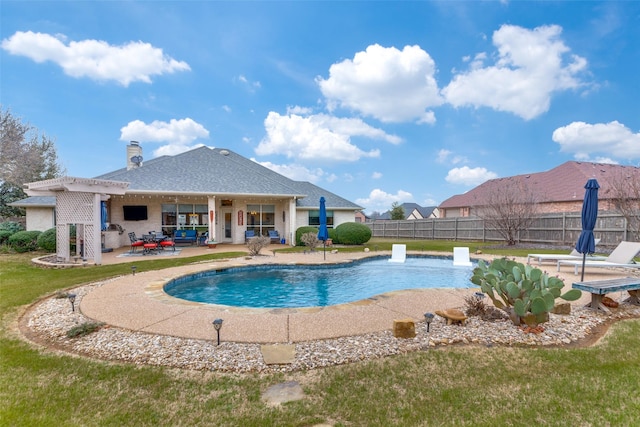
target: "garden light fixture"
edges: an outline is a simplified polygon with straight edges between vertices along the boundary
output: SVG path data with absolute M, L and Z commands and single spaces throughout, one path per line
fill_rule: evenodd
M 220 345 L 220 330 L 222 326 L 223 320 L 224 319 L 218 318 L 212 322 L 215 329 L 217 333 L 217 345 Z
M 137 268 L 135 265 L 133 265 L 131 266 L 132 274 L 133 275 L 135 276 Z
M 424 314 L 424 315 L 427 326 L 427 332 L 429 332 L 430 328 L 430 324 L 433 320 L 434 318 L 434 314 L 429 312 L 428 312 Z
M 74 305 L 76 297 L 76 294 L 70 293 L 72 294 L 68 294 L 68 298 L 71 304 L 72 310 L 73 313 L 75 311 L 75 307 Z

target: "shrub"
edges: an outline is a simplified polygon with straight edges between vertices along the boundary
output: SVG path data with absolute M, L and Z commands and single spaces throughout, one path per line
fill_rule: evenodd
M 317 235 L 317 232 L 309 232 L 307 233 L 306 233 L 301 236 L 301 240 L 303 244 L 311 249 L 312 251 L 318 246 L 319 242 Z
M 66 332 L 66 336 L 69 338 L 77 338 L 85 336 L 89 334 L 97 331 L 104 326 L 104 322 L 86 322 L 79 325 L 75 326 Z
M 12 234 L 13 234 L 19 231 L 24 231 L 24 227 L 20 223 L 12 221 L 8 221 L 0 223 L 0 231 L 8 231 Z
M 7 243 L 9 237 L 13 234 L 15 234 L 11 231 L 5 230 L 0 230 L 0 244 L 4 244 Z
M 45 251 L 53 253 L 56 252 L 56 228 L 52 228 L 43 232 L 38 236 L 37 241 L 37 246 Z
M 302 237 L 304 234 L 311 233 L 315 233 L 317 237 L 318 229 L 317 227 L 309 226 L 302 226 L 296 230 L 296 246 L 305 246 L 304 242 L 302 241 Z
M 360 245 L 365 243 L 370 240 L 372 232 L 370 228 L 365 225 L 354 222 L 349 222 L 338 225 L 335 230 L 337 240 L 340 244 L 349 245 Z
M 20 231 L 13 234 L 9 237 L 8 242 L 9 246 L 17 252 L 22 253 L 36 250 L 38 246 L 37 243 L 37 238 L 43 232 L 37 231 Z
M 248 239 L 247 246 L 249 250 L 249 255 L 254 256 L 259 255 L 260 250 L 270 245 L 270 238 L 266 236 L 258 236 Z
M 502 320 L 509 317 L 503 311 L 491 306 L 486 305 L 483 298 L 485 294 L 480 294 L 481 296 L 475 295 L 468 295 L 464 298 L 465 304 L 465 314 L 470 317 L 475 315 L 485 321 L 489 321 Z

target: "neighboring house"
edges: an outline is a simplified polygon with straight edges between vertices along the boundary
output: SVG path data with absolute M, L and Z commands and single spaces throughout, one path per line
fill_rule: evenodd
M 93 226 L 105 203 L 108 232 L 102 231 L 103 246 L 114 248 L 129 245 L 128 232 L 134 232 L 139 236 L 154 230 L 172 236 L 175 230 L 194 229 L 221 243 L 245 243 L 245 231 L 252 230 L 258 235 L 267 235 L 270 230 L 276 230 L 287 243 L 292 243 L 298 227 L 319 224 L 319 200 L 322 195 L 326 198 L 327 224 L 330 228 L 345 222 L 354 222 L 356 214 L 362 207 L 308 182 L 293 181 L 255 162 L 226 149 L 201 147 L 173 156 L 163 156 L 142 163 L 142 149 L 136 142 L 127 147 L 127 167 L 91 179 L 67 177 L 27 184 L 27 194 L 33 197 L 12 204 L 27 209 L 27 224 L 32 224 L 34 229 L 50 228 L 54 209 L 60 237 L 60 225 L 75 223 L 74 212 L 78 206 L 89 206 L 79 222 Z M 75 194 L 75 199 L 61 196 Z M 48 214 L 50 219 L 45 225 L 44 219 Z M 62 202 L 67 204 L 63 209 Z
M 488 181 L 463 194 L 453 196 L 440 204 L 439 209 L 441 218 L 447 218 L 477 216 L 483 206 L 487 206 L 498 192 L 507 192 L 514 188 L 519 188 L 530 194 L 537 205 L 539 214 L 549 213 L 576 212 L 581 211 L 585 191 L 584 186 L 589 178 L 596 178 L 600 186 L 599 193 L 599 210 L 605 211 L 614 209 L 612 197 L 615 193 L 614 185 L 623 179 L 635 182 L 636 188 L 640 181 L 640 167 L 572 161 L 568 161 L 548 171 L 494 179 Z
M 360 223 L 364 223 L 368 221 L 369 221 L 369 217 L 365 215 L 362 211 L 359 211 L 355 213 L 355 222 Z
M 438 208 L 435 206 L 427 207 L 423 207 L 415 203 L 404 203 L 400 205 L 403 208 L 405 216 L 405 220 L 427 219 L 432 218 L 438 218 Z M 391 211 L 387 211 L 380 215 L 377 219 L 380 220 L 391 220 Z

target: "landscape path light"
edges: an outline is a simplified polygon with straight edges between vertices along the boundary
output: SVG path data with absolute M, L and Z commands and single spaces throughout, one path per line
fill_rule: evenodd
M 132 274 L 133 275 L 137 274 L 136 273 L 137 267 L 134 265 L 131 266 Z
M 430 328 L 430 324 L 433 320 L 434 318 L 434 314 L 430 312 L 428 312 L 424 314 L 424 315 L 427 326 L 427 332 L 429 332 Z
M 72 310 L 73 313 L 75 310 L 75 305 L 74 307 L 76 296 L 76 294 L 70 293 L 72 294 L 68 294 L 68 298 L 71 304 Z
M 217 333 L 217 345 L 220 345 L 220 330 L 222 326 L 223 320 L 224 319 L 218 318 L 212 321 L 213 325 Z

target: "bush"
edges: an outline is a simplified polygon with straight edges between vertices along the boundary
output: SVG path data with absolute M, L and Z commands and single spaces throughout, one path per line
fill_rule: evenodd
M 12 221 L 5 221 L 7 222 L 0 223 L 0 231 L 8 231 L 12 234 L 13 234 L 19 231 L 24 231 L 24 227 L 20 223 Z
M 56 228 L 52 228 L 45 231 L 38 236 L 37 241 L 37 246 L 45 251 L 53 253 L 56 252 Z
M 269 246 L 270 242 L 270 238 L 266 236 L 259 236 L 248 239 L 247 245 L 249 250 L 249 256 L 257 256 L 263 248 Z
M 340 244 L 349 245 L 360 245 L 365 243 L 370 240 L 372 233 L 370 228 L 363 224 L 352 222 L 348 222 L 339 225 L 335 230 L 336 239 Z
M 13 234 L 9 237 L 7 242 L 12 249 L 19 253 L 22 253 L 36 250 L 38 246 L 37 243 L 37 238 L 43 232 L 37 231 L 20 231 Z
M 103 322 L 86 322 L 79 325 L 75 326 L 67 331 L 66 336 L 69 338 L 78 338 L 82 337 L 99 330 L 105 325 Z
M 303 235 L 307 233 L 314 233 L 317 235 L 319 231 L 317 227 L 309 226 L 302 226 L 296 230 L 296 246 L 305 246 L 304 242 L 301 240 Z
M 14 232 L 6 230 L 0 230 L 0 244 L 4 244 L 7 243 L 8 239 Z
M 317 232 L 309 232 L 307 233 L 306 233 L 301 236 L 301 240 L 305 246 L 309 247 L 311 251 L 314 251 L 317 246 L 318 246 L 319 242 L 317 235 Z

